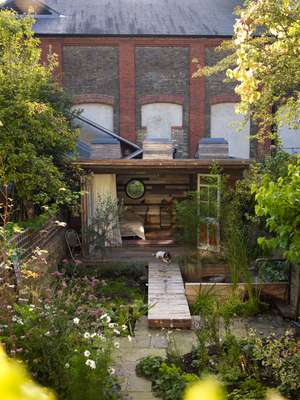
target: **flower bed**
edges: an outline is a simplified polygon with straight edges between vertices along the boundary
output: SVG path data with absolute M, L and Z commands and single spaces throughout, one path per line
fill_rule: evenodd
M 166 359 L 150 356 L 141 360 L 137 366 L 137 374 L 151 380 L 154 394 L 163 400 L 181 400 L 185 389 L 191 383 L 198 382 L 200 378 L 208 374 L 215 374 L 228 391 L 228 400 L 265 400 L 269 388 L 275 388 L 288 399 L 295 400 L 299 399 L 300 393 L 300 346 L 296 339 L 288 333 L 280 338 L 273 336 L 262 338 L 252 334 L 248 339 L 241 339 L 229 334 L 225 338 L 222 342 L 211 343 L 202 330 L 198 336 L 198 344 L 192 352 L 181 357 L 170 353 Z
M 88 270 L 89 273 L 73 273 L 75 266 L 68 267 L 66 272 L 55 272 L 52 283 L 44 293 L 38 293 L 37 288 L 27 291 L 27 295 L 19 295 L 12 304 L 7 304 L 6 309 L 0 312 L 0 341 L 4 343 L 9 356 L 16 357 L 26 364 L 33 377 L 42 385 L 48 387 L 56 392 L 59 400 L 75 400 L 79 399 L 92 400 L 114 400 L 120 398 L 120 389 L 113 366 L 114 349 L 119 348 L 118 336 L 127 336 L 129 341 L 134 333 L 135 323 L 139 317 L 147 312 L 147 308 L 144 302 L 144 293 L 140 286 L 132 287 L 126 285 L 130 283 L 125 274 L 116 280 L 103 277 Z

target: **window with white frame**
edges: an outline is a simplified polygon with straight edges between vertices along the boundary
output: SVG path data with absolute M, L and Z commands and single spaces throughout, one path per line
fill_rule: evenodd
M 198 216 L 200 220 L 198 235 L 198 248 L 201 250 L 205 250 L 220 251 L 220 213 L 221 191 L 221 179 L 220 175 L 206 174 L 198 174 L 198 181 L 197 185 L 198 195 Z
M 183 124 L 183 109 L 182 105 L 175 104 L 171 103 L 153 103 L 149 104 L 143 105 L 141 110 L 142 116 L 142 126 L 146 128 L 147 132 L 146 136 L 148 139 L 157 138 L 167 139 L 171 139 L 172 127 L 181 127 Z
M 246 125 L 241 128 L 241 122 L 243 121 L 244 115 L 236 114 L 235 109 L 236 103 L 219 103 L 211 106 L 211 137 L 216 138 L 223 138 L 228 141 L 229 149 L 229 156 L 244 159 L 248 159 L 250 155 L 250 121 L 247 122 Z
M 99 125 L 109 130 L 113 131 L 113 112 L 114 114 L 113 106 L 105 104 L 97 103 L 88 103 L 86 104 L 79 104 L 73 107 L 74 109 L 78 109 L 82 110 L 82 116 Z

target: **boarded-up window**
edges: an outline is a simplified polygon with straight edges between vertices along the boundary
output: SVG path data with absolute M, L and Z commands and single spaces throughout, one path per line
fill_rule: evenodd
M 146 138 L 150 139 L 154 138 L 158 138 L 171 139 L 171 133 L 172 127 L 182 127 L 183 123 L 183 108 L 181 105 L 169 103 L 153 103 L 153 104 L 142 105 L 142 126 L 146 128 L 147 132 Z
M 300 128 L 298 129 L 294 129 L 287 124 L 278 127 L 278 133 L 280 140 L 281 138 L 281 143 L 282 149 L 290 154 L 299 154 L 300 152 Z M 284 113 L 285 109 L 281 107 L 280 112 Z
M 81 115 L 86 118 L 109 130 L 113 131 L 113 106 L 104 104 L 96 103 L 90 103 L 86 104 L 80 104 L 73 108 L 83 110 L 82 114 Z
M 224 138 L 228 141 L 229 147 L 229 156 L 245 159 L 249 159 L 250 149 L 250 122 L 241 128 L 240 122 L 244 119 L 243 115 L 237 114 L 235 112 L 235 103 L 219 103 L 211 106 L 211 137 L 216 138 Z

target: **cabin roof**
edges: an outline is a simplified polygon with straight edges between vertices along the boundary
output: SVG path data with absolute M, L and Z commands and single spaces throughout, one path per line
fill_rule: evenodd
M 233 26 L 235 19 L 234 8 L 243 2 L 239 0 L 109 0 L 44 0 L 40 2 L 53 11 L 51 17 L 36 18 L 35 31 L 41 35 L 97 35 L 152 36 L 188 36 L 221 37 L 233 36 Z M 15 2 L 30 1 L 36 2 L 38 0 L 15 0 Z M 9 0 L 5 3 L 15 3 Z M 56 15 L 53 19 L 54 10 Z
M 97 173 L 121 173 L 125 174 L 133 172 L 146 173 L 150 172 L 150 171 L 174 173 L 194 173 L 206 171 L 209 171 L 212 166 L 217 162 L 219 166 L 225 170 L 238 170 L 243 171 L 249 167 L 250 161 L 245 159 L 227 158 L 229 159 L 208 160 L 186 159 L 172 159 L 168 160 L 164 159 L 158 159 L 152 160 L 140 159 L 124 160 L 126 159 L 114 160 L 79 160 L 74 162 L 75 164 L 79 164 L 82 168 L 93 171 Z

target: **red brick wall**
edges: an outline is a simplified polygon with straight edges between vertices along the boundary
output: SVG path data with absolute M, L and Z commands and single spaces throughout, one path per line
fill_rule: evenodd
M 136 141 L 136 125 L 135 120 L 136 112 L 135 73 L 135 47 L 132 41 L 128 40 L 123 42 L 119 47 L 119 66 L 120 98 L 120 132 L 121 136 L 134 142 Z
M 56 70 L 56 75 L 59 81 L 62 82 L 63 66 L 63 46 L 117 46 L 119 55 L 119 100 L 118 105 L 116 99 L 106 97 L 106 102 L 113 103 L 115 107 L 119 108 L 119 131 L 120 135 L 132 141 L 136 141 L 137 137 L 136 126 L 136 111 L 137 107 L 136 94 L 136 68 L 135 51 L 138 46 L 152 46 L 185 47 L 189 48 L 189 103 L 188 108 L 189 118 L 189 157 L 194 158 L 199 140 L 205 133 L 205 77 L 193 78 L 192 77 L 198 66 L 191 61 L 196 58 L 200 66 L 205 66 L 205 50 L 216 46 L 220 43 L 220 39 L 186 38 L 130 38 L 98 37 L 82 38 L 76 37 L 56 38 L 42 38 L 43 61 L 46 61 L 46 54 L 49 49 L 58 55 L 59 65 Z M 233 93 L 231 100 L 227 99 L 230 97 L 221 91 L 219 96 L 211 99 L 212 104 L 226 98 L 228 101 L 234 101 L 235 98 Z M 154 99 L 159 98 L 163 99 L 164 96 L 157 96 L 154 92 L 153 95 L 145 96 L 141 99 L 144 104 Z M 182 97 L 174 95 L 175 96 L 168 95 L 169 98 L 173 97 L 174 103 L 182 103 Z M 92 99 L 94 94 L 90 93 L 88 98 Z M 78 98 L 75 97 L 74 101 L 78 103 Z M 172 60 L 170 60 L 170 69 L 172 66 Z M 102 94 L 98 94 L 100 100 Z

